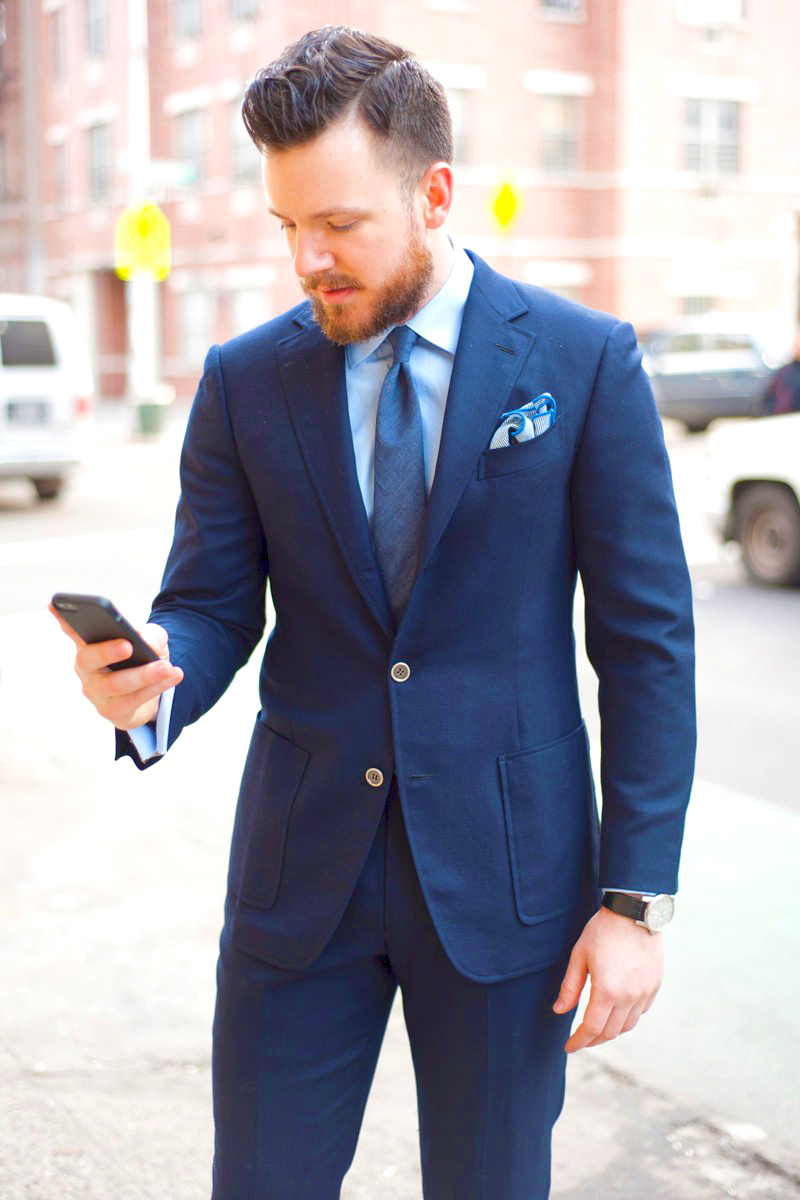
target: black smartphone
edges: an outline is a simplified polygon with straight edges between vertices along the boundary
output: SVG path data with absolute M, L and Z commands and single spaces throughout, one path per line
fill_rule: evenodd
M 118 662 L 109 664 L 109 669 L 116 670 L 140 666 L 159 660 L 159 656 L 107 598 L 102 596 L 70 593 L 56 593 L 52 598 L 52 604 L 61 616 L 86 643 L 94 643 L 122 638 L 129 641 L 134 649 L 132 655 Z

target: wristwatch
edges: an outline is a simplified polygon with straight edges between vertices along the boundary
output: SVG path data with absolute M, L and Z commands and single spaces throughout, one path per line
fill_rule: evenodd
M 603 897 L 602 905 L 619 914 L 630 918 L 653 934 L 660 932 L 672 919 L 674 912 L 674 895 L 660 894 L 647 898 L 642 898 L 619 892 L 609 891 Z

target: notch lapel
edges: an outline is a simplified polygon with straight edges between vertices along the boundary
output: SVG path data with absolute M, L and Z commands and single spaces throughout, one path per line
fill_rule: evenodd
M 390 638 L 394 638 L 394 625 L 376 558 L 357 474 L 344 375 L 344 350 L 326 338 L 317 325 L 300 313 L 296 319 L 304 328 L 277 344 L 279 368 L 291 416 L 310 475 L 348 567 L 361 593 L 376 619 Z
M 417 583 L 426 566 L 482 453 L 486 448 L 506 406 L 509 395 L 535 341 L 536 334 L 512 324 L 512 318 L 529 310 L 510 280 L 495 272 L 479 257 L 471 253 L 475 271 L 465 307 L 446 405 L 435 474 L 430 493 L 417 570 Z

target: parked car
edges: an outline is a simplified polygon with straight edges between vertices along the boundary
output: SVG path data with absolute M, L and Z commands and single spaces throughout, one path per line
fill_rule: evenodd
M 57 498 L 67 477 L 82 460 L 93 409 L 94 383 L 86 341 L 76 317 L 66 303 L 44 296 L 0 292 L 0 477 L 30 478 L 41 501 Z
M 763 344 L 755 332 L 727 324 L 718 317 L 711 323 L 707 316 L 684 320 L 672 327 L 656 329 L 639 335 L 639 339 L 643 352 L 643 364 L 649 376 L 660 414 L 682 421 L 690 432 L 703 432 L 716 417 L 755 416 L 772 366 L 777 364 L 769 361 Z
M 739 542 L 743 560 L 750 577 L 761 582 L 783 586 L 800 585 L 800 413 L 791 413 L 727 425 L 711 432 L 707 445 L 708 514 L 722 540 Z

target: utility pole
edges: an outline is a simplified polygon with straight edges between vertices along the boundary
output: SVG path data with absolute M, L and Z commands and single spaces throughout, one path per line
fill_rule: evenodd
M 130 201 L 146 199 L 150 195 L 152 175 L 150 133 L 150 111 L 147 0 L 128 0 L 128 108 L 129 120 L 128 143 L 130 182 Z M 157 386 L 156 352 L 157 310 L 156 281 L 150 273 L 136 272 L 126 282 L 126 302 L 128 322 L 128 395 L 131 402 L 138 405 L 155 402 Z

